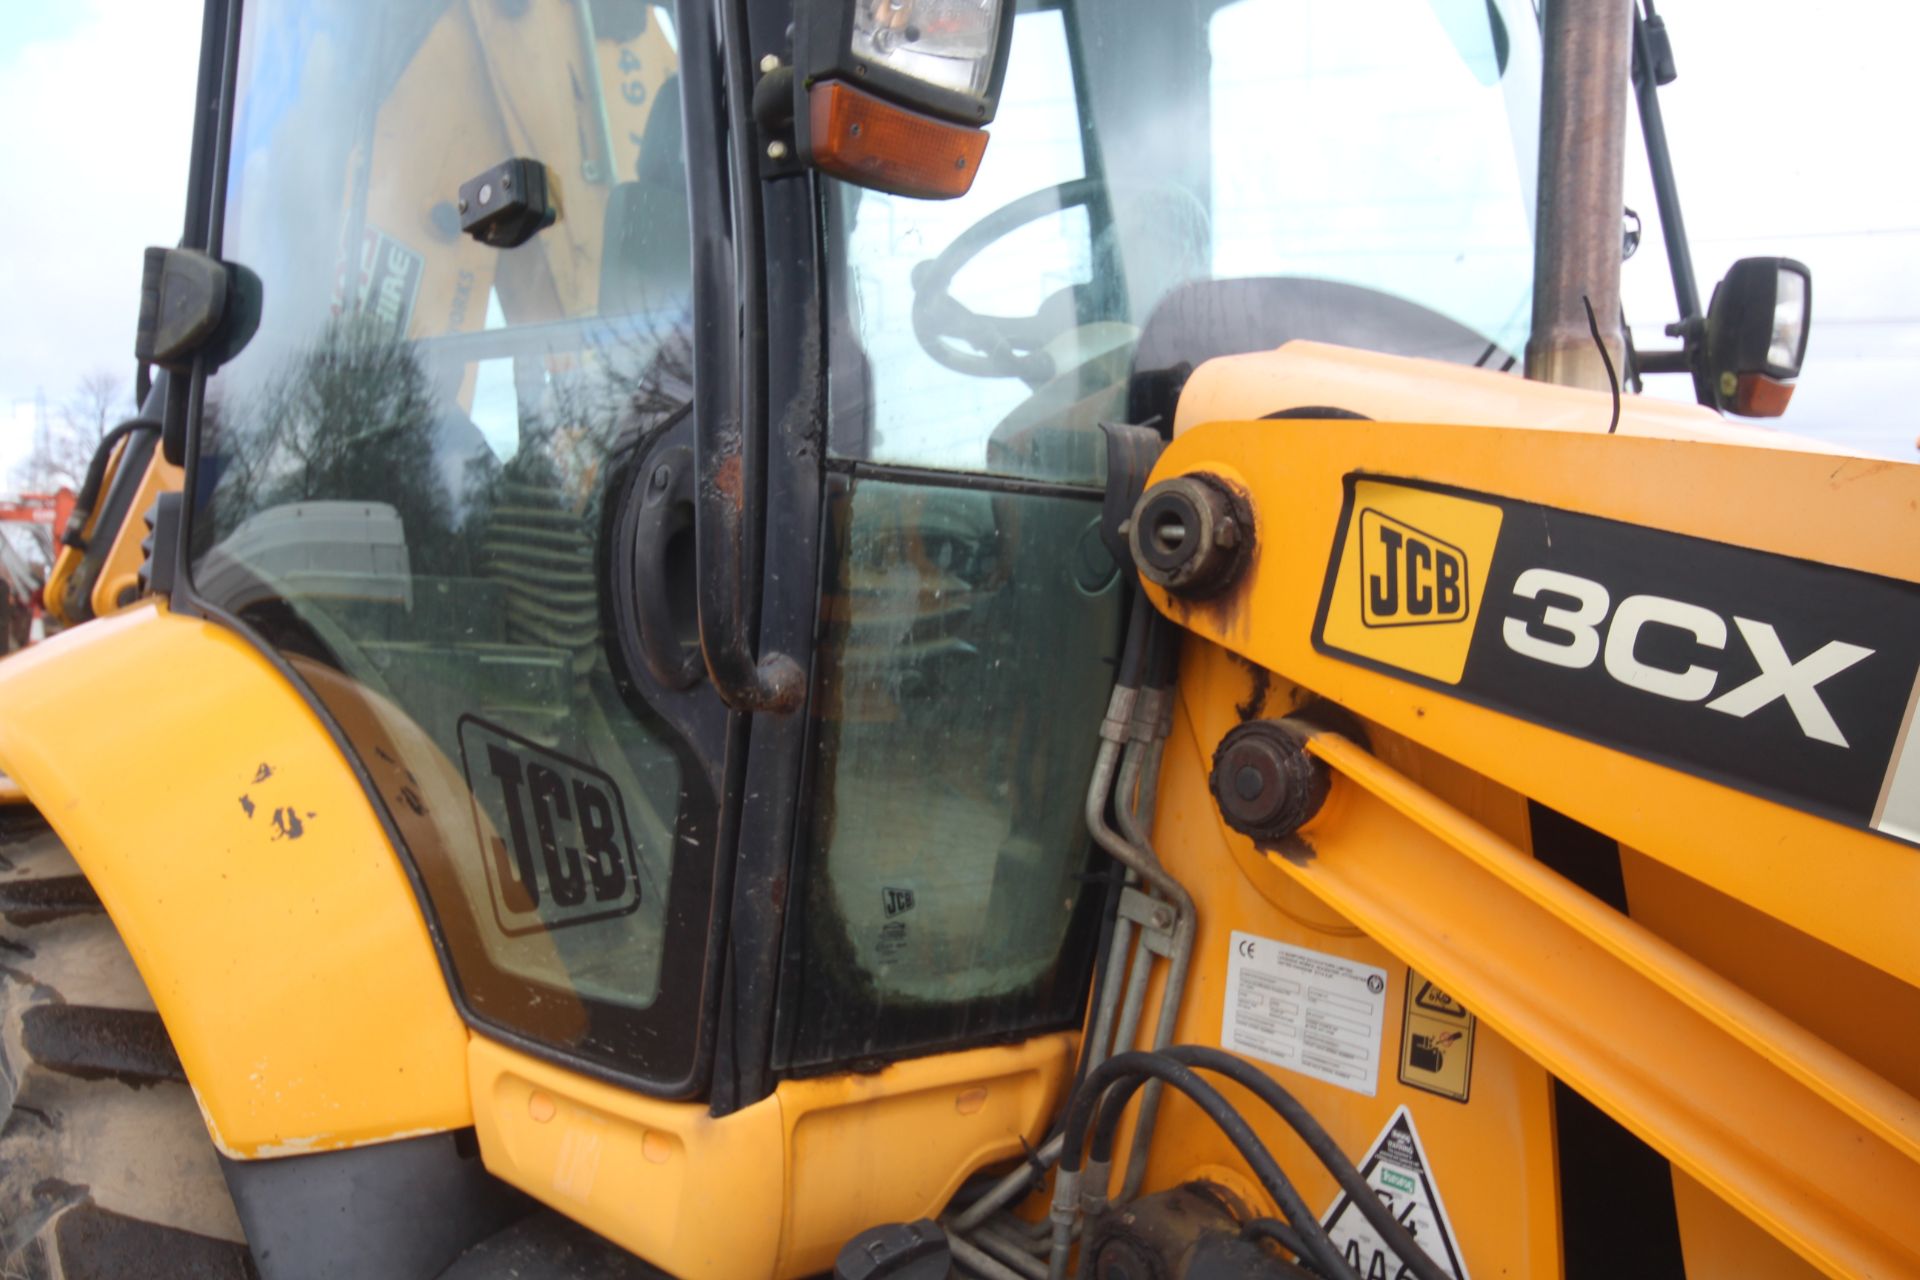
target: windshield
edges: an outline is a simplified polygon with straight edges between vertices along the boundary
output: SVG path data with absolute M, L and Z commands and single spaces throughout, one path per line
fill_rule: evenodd
M 829 198 L 841 246 L 842 342 L 871 364 L 871 394 L 840 399 L 835 450 L 856 459 L 1098 484 L 1103 473 L 1095 421 L 1168 415 L 1186 371 L 1210 356 L 1269 349 L 1296 337 L 1505 368 L 1523 348 L 1529 327 L 1540 61 L 1536 20 L 1529 6 L 1485 0 L 1234 0 L 1115 0 L 1097 5 L 1021 7 L 999 114 L 974 189 L 955 202 L 922 201 L 834 186 Z

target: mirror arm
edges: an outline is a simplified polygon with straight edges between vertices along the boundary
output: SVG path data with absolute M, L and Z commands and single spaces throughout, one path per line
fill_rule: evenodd
M 1641 362 L 1643 372 L 1691 372 L 1698 402 L 1711 408 L 1716 404 L 1704 360 L 1704 318 L 1658 93 L 1659 85 L 1672 77 L 1671 54 L 1662 20 L 1653 12 L 1651 0 L 1644 0 L 1645 14 L 1639 2 L 1633 6 L 1632 79 L 1680 321 L 1668 334 L 1683 338 L 1684 352 L 1680 368 L 1669 367 L 1663 352 L 1644 352 Z
M 1642 374 L 1663 373 L 1691 373 L 1693 369 L 1689 353 L 1683 348 L 1678 350 L 1653 350 L 1636 352 L 1638 368 Z

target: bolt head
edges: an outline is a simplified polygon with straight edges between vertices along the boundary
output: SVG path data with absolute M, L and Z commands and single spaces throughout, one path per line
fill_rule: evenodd
M 789 152 L 788 146 L 784 141 L 775 139 L 767 144 L 766 153 L 768 158 L 776 161 L 785 159 Z
M 770 74 L 780 69 L 781 61 L 778 55 L 770 53 L 762 57 L 759 63 L 759 69 L 764 74 Z
M 1298 734 L 1274 721 L 1251 721 L 1233 728 L 1215 752 L 1211 786 L 1222 816 L 1231 827 L 1260 841 L 1277 841 L 1291 835 L 1318 812 L 1326 797 L 1330 780 L 1325 764 L 1309 753 Z
M 1149 487 L 1134 506 L 1127 534 L 1132 557 L 1144 579 L 1175 594 L 1199 600 L 1220 594 L 1232 586 L 1247 562 L 1251 539 L 1242 500 L 1224 482 L 1203 472 L 1166 480 Z

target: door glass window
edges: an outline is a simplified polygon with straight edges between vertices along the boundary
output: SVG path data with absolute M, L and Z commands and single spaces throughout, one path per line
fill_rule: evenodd
M 1086 344 L 1073 325 L 1079 298 L 1094 275 L 1094 238 L 1082 180 L 1087 173 L 1063 13 L 1055 10 L 1020 13 L 989 152 L 969 196 L 957 201 L 926 201 L 835 185 L 832 198 L 846 238 L 849 307 L 873 381 L 873 415 L 867 419 L 838 418 L 843 431 L 834 442 L 838 452 L 870 461 L 1099 483 L 1104 463 L 1087 446 L 1053 457 L 1032 445 L 1030 423 L 1007 417 L 1034 393 L 1010 362 L 991 377 L 967 376 L 951 366 L 985 360 L 967 340 L 933 336 L 955 328 L 985 341 L 985 325 L 962 316 L 1043 317 L 1032 323 L 1070 332 L 1074 345 L 1047 356 L 1050 365 L 1079 368 Z M 955 244 L 988 213 L 1018 203 L 1018 212 L 1001 217 L 1004 234 L 976 257 Z M 943 290 L 917 288 L 914 281 L 936 264 L 951 266 L 951 284 Z
M 1099 548 L 1097 499 L 854 478 L 829 494 L 829 564 L 813 708 L 818 724 L 812 819 L 804 838 L 803 967 L 794 977 L 792 1061 L 808 1065 L 939 1048 L 1074 1023 L 1085 991 L 1093 896 L 1083 893 L 1090 844 L 1080 814 L 1112 671 L 1121 593 L 1115 563 Z
M 835 416 L 833 446 L 842 457 L 1070 483 L 1099 483 L 1104 473 L 1100 419 L 1167 419 L 1186 374 L 1209 357 L 1275 348 L 1294 338 L 1497 367 L 1524 348 L 1530 316 L 1541 56 L 1534 8 L 1513 0 L 1104 0 L 1099 4 L 1021 5 L 999 111 L 972 190 L 954 201 L 913 200 L 829 185 L 849 319 L 836 330 L 838 364 L 860 351 L 872 365 L 870 396 Z
M 479 1019 L 619 1068 L 670 1077 L 692 1059 L 694 1033 L 660 1034 L 660 1019 L 690 1018 L 699 991 L 711 870 L 712 780 L 680 735 L 628 693 L 611 644 L 609 538 L 643 440 L 690 398 L 690 260 L 676 34 L 669 6 L 623 0 L 248 0 L 245 15 L 223 253 L 261 276 L 265 303 L 258 336 L 208 383 L 193 482 L 192 582 L 200 600 L 248 624 L 287 656 L 348 737 L 418 870 L 469 1012 Z M 461 185 L 518 156 L 545 166 L 554 218 L 524 245 L 503 251 L 462 233 Z

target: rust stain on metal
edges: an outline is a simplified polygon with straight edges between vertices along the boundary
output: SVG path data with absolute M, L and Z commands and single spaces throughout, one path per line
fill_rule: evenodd
M 1296 866 L 1307 867 L 1317 856 L 1317 850 L 1307 838 L 1297 833 L 1275 842 L 1262 843 L 1257 846 L 1264 852 L 1283 859 Z
M 737 510 L 743 508 L 742 458 L 736 453 L 727 456 L 714 471 L 712 482 L 715 491 Z
M 1233 655 L 1249 670 L 1250 688 L 1248 699 L 1236 705 L 1235 709 L 1240 721 L 1246 722 L 1263 716 L 1272 685 L 1272 675 L 1265 667 L 1237 655 Z

